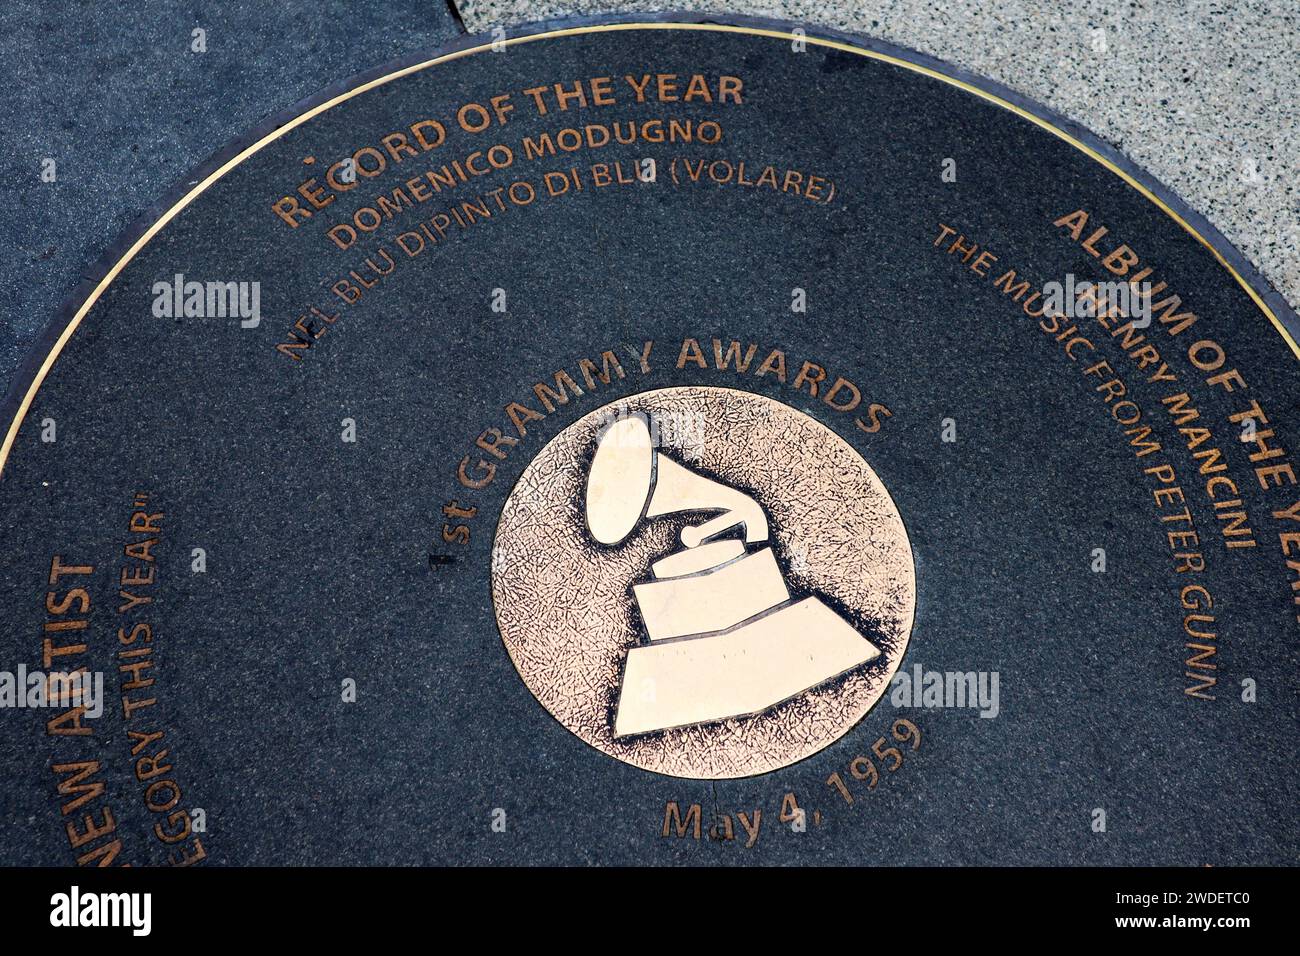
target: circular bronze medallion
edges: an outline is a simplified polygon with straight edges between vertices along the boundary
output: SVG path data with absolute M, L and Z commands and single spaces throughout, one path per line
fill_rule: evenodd
M 904 523 L 881 481 L 851 445 L 815 419 L 783 403 L 734 388 L 699 387 L 652 390 L 606 405 L 565 428 L 528 464 L 502 510 L 493 552 L 492 588 L 498 626 L 516 667 L 534 695 L 570 731 L 605 753 L 645 769 L 686 777 L 719 778 L 766 773 L 815 753 L 845 734 L 880 698 L 904 654 L 915 608 L 915 575 Z

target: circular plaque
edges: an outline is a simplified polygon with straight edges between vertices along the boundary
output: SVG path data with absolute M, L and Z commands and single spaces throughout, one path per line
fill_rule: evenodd
M 740 22 L 580 22 L 456 46 L 342 83 L 221 152 L 127 235 L 48 333 L 5 402 L 0 472 L 0 605 L 7 621 L 0 668 L 0 836 L 11 863 L 82 865 L 679 862 L 1235 864 L 1295 860 L 1295 677 L 1300 606 L 1296 316 L 1211 227 L 1102 143 L 1006 90 L 874 41 Z

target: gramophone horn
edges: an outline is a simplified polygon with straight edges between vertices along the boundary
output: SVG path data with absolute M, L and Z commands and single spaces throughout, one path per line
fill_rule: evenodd
M 767 519 L 758 503 L 742 492 L 698 474 L 654 450 L 652 437 L 645 416 L 633 415 L 620 419 L 602 431 L 588 476 L 586 492 L 587 526 L 598 543 L 615 546 L 628 537 L 642 517 L 655 517 L 685 511 L 718 511 L 723 513 L 698 525 L 684 526 L 679 537 L 689 549 L 740 524 L 745 527 L 745 540 L 752 543 L 768 539 Z
M 751 543 L 768 539 L 768 529 L 765 515 L 756 502 L 744 493 L 694 472 L 661 453 L 656 456 L 656 470 L 652 494 L 644 513 L 649 518 L 685 511 L 722 511 L 721 515 L 697 525 L 689 525 L 683 528 L 680 535 L 682 543 L 689 548 L 696 547 L 708 538 L 741 524 L 745 525 L 745 540 Z
M 655 469 L 655 455 L 648 426 L 644 417 L 632 415 L 616 421 L 601 434 L 587 480 L 585 507 L 588 527 L 595 539 L 605 545 L 617 545 L 630 534 L 642 516 L 654 485 Z

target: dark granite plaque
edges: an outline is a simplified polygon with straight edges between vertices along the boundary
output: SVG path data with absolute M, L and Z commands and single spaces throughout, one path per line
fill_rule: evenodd
M 49 332 L 6 401 L 0 500 L 0 604 L 7 622 L 0 666 L 0 836 L 11 864 L 499 863 L 1206 864 L 1294 862 L 1300 551 L 1295 315 L 1207 225 L 1093 138 L 995 86 L 877 42 L 797 34 L 778 23 L 553 24 L 549 32 L 467 42 L 330 89 L 222 152 L 130 233 Z

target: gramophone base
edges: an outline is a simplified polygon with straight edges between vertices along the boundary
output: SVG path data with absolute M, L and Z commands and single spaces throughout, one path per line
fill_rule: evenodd
M 636 646 L 628 652 L 613 734 L 618 737 L 760 713 L 881 654 L 878 649 L 814 596 L 723 631 L 701 636 Z

